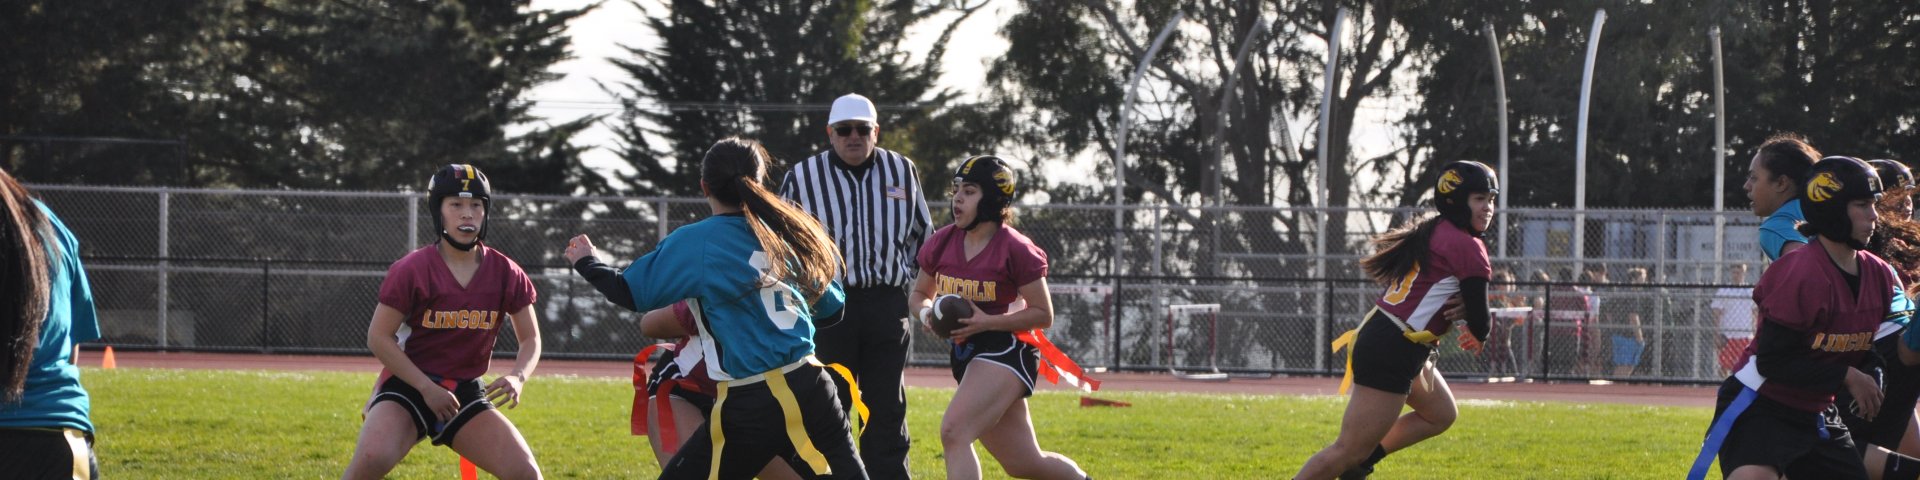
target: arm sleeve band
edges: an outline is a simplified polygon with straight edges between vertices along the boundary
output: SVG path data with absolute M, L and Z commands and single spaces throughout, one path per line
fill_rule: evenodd
M 1465 320 L 1469 331 L 1477 340 L 1486 341 L 1490 332 L 1490 313 L 1487 298 L 1487 293 L 1488 278 L 1473 277 L 1461 280 L 1461 296 L 1464 303 L 1465 313 Z
M 595 256 L 586 256 L 579 259 L 574 265 L 574 269 L 598 291 L 610 301 L 629 310 L 637 310 L 634 298 L 626 280 L 619 271 L 608 265 L 601 262 Z
M 1811 360 L 1811 343 L 1806 334 L 1770 321 L 1760 321 L 1754 340 L 1758 371 L 1770 382 L 1779 382 L 1811 390 L 1825 392 L 1838 392 L 1843 386 L 1849 366 Z

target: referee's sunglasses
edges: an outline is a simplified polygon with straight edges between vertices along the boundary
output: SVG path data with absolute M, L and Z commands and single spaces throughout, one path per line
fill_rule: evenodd
M 873 132 L 873 126 L 868 124 L 860 125 L 839 125 L 834 127 L 833 130 L 839 137 L 848 137 L 857 134 L 861 136 L 871 136 Z

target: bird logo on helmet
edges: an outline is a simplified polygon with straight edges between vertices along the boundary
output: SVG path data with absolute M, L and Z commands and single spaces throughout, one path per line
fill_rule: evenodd
M 1004 159 L 993 155 L 978 155 L 966 159 L 955 172 L 954 183 L 955 188 L 964 183 L 971 183 L 981 187 L 982 196 L 976 208 L 976 212 L 972 222 L 962 227 L 962 230 L 970 230 L 984 221 L 1002 221 L 1004 208 L 1011 205 L 1018 192 L 1016 172 Z
M 1864 241 L 1853 237 L 1854 231 L 1848 204 L 1857 200 L 1877 200 L 1883 191 L 1879 176 L 1875 169 L 1866 162 L 1853 157 L 1833 156 L 1817 161 L 1808 173 L 1807 187 L 1803 191 L 1803 211 L 1806 221 L 1801 232 L 1809 236 L 1818 235 L 1849 246 L 1857 250 L 1865 249 Z
M 1433 201 L 1442 218 L 1450 222 L 1463 231 L 1475 236 L 1481 236 L 1486 232 L 1474 229 L 1469 201 L 1472 194 L 1481 193 L 1497 196 L 1500 192 L 1497 176 L 1493 170 L 1480 162 L 1463 160 L 1447 163 L 1434 187 Z
M 472 198 L 480 200 L 486 209 L 490 204 L 491 191 L 490 182 L 484 173 L 469 164 L 449 164 L 439 169 L 430 177 L 428 189 L 428 204 L 436 230 L 443 240 L 455 248 L 463 251 L 470 250 L 486 238 L 488 220 L 483 219 L 474 243 L 462 243 L 455 240 L 444 230 L 444 220 L 441 213 L 441 206 L 444 199 L 449 197 Z
M 1844 183 L 1836 179 L 1833 172 L 1821 172 L 1808 182 L 1806 194 L 1809 200 L 1814 203 L 1819 203 L 1828 201 L 1837 193 L 1845 187 Z

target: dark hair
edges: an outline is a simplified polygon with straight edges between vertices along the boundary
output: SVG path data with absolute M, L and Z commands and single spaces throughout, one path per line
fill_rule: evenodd
M 759 142 L 730 137 L 713 145 L 703 157 L 701 177 L 710 195 L 721 203 L 740 206 L 763 251 L 767 253 L 772 277 L 795 284 L 807 298 L 809 304 L 818 300 L 838 274 L 841 263 L 838 249 L 819 222 L 796 205 L 766 189 L 767 169 L 772 157 Z
M 1428 245 L 1434 231 L 1443 220 L 1438 216 L 1434 216 L 1393 230 L 1372 239 L 1371 243 L 1377 252 L 1361 261 L 1362 268 L 1367 277 L 1382 285 L 1392 285 L 1413 270 L 1416 266 L 1425 261 L 1429 251 Z
M 51 224 L 33 200 L 29 192 L 4 170 L 0 170 L 0 334 L 4 334 L 9 353 L 0 357 L 0 405 L 20 401 L 30 365 L 40 340 L 40 330 L 47 312 L 50 286 L 51 241 L 52 237 Z
M 1867 251 L 1884 259 L 1907 285 L 1902 285 L 1902 291 L 1912 292 L 1911 286 L 1920 284 L 1920 263 L 1920 246 L 1905 240 L 1920 238 L 1920 223 L 1885 210 L 1879 212 L 1873 235 L 1867 244 Z
M 1811 168 L 1823 155 L 1807 142 L 1805 138 L 1795 133 L 1781 132 L 1768 137 L 1759 148 L 1757 154 L 1763 167 L 1776 176 L 1785 176 L 1792 180 L 1795 192 L 1804 184 L 1806 175 Z

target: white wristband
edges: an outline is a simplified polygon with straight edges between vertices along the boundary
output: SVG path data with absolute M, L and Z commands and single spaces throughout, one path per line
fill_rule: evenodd
M 931 320 L 930 316 L 932 311 L 932 306 L 923 307 L 917 312 L 920 323 L 929 323 Z

